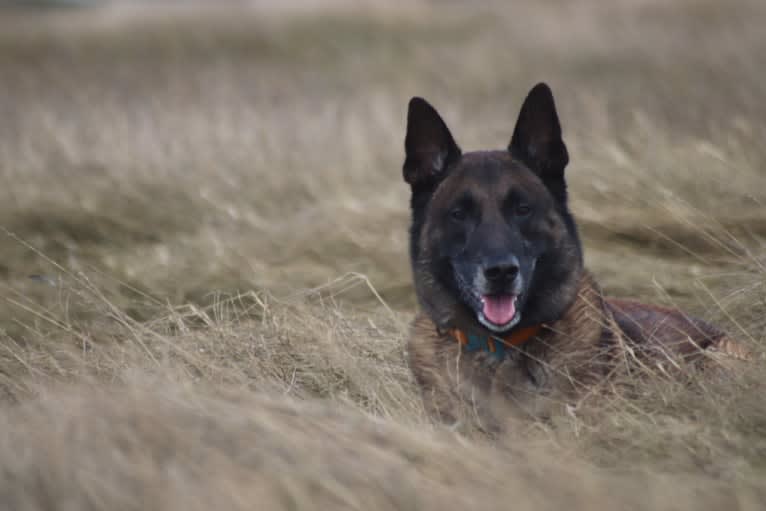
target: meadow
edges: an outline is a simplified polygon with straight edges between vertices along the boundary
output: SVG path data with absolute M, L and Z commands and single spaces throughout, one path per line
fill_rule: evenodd
M 465 2 L 263 2 L 152 6 L 147 3 L 44 10 L 0 9 L 0 503 L 12 510 L 163 509 L 619 509 L 762 509 L 766 498 L 766 378 L 761 355 L 766 336 L 766 4 L 756 0 L 671 0 Z M 595 413 L 527 424 L 492 442 L 475 433 L 450 431 L 428 421 L 406 363 L 406 334 L 416 308 L 407 252 L 409 190 L 401 176 L 407 101 L 423 95 L 441 112 L 463 150 L 506 147 L 526 91 L 541 80 L 553 88 L 571 161 L 567 171 L 572 205 L 583 238 L 586 263 L 609 294 L 679 306 L 721 325 L 756 351 L 756 359 L 725 379 L 642 383 L 638 393 L 601 403 Z

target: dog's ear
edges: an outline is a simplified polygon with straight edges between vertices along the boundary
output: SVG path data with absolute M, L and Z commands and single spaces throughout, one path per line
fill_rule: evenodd
M 566 188 L 564 180 L 564 170 L 569 160 L 567 149 L 562 139 L 561 129 L 551 90 L 545 83 L 538 83 L 529 93 L 522 106 L 512 138 L 508 149 L 514 157 L 519 159 L 540 177 L 555 197 L 562 202 L 566 201 Z
M 409 102 L 405 143 L 406 157 L 403 168 L 403 179 L 414 188 L 433 183 L 443 176 L 448 166 L 460 157 L 461 151 L 455 142 L 446 125 L 436 110 L 422 98 L 414 97 Z

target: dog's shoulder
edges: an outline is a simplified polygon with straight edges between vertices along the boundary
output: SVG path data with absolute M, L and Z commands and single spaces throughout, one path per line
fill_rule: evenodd
M 435 365 L 435 360 L 446 342 L 443 333 L 440 333 L 430 318 L 424 312 L 419 312 L 411 323 L 407 348 L 411 365 Z

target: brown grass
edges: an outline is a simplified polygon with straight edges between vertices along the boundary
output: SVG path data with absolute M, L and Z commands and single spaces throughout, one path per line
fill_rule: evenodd
M 474 435 L 446 432 L 428 422 L 406 366 L 404 339 L 415 305 L 406 253 L 408 191 L 400 176 L 405 108 L 410 95 L 424 95 L 441 110 L 463 149 L 506 145 L 523 95 L 534 82 L 545 79 L 554 88 L 572 161 L 569 172 L 573 206 L 585 239 L 587 263 L 609 292 L 679 305 L 719 323 L 761 352 L 766 333 L 765 100 L 766 10 L 760 1 L 517 2 L 507 5 L 334 3 L 322 10 L 308 2 L 285 10 L 260 1 L 253 7 L 165 8 L 159 13 L 136 7 L 0 13 L 0 115 L 0 396 L 0 500 L 13 509 L 335 509 L 515 508 L 520 509 L 759 509 L 766 496 L 766 413 L 763 363 L 756 361 L 731 380 L 640 383 L 636 397 L 618 396 L 581 415 L 524 425 L 494 446 Z

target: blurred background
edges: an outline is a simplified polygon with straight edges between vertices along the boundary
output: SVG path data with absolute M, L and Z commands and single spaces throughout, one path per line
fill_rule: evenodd
M 0 386 L 9 403 L 23 401 L 54 382 L 123 381 L 124 369 L 183 368 L 178 380 L 244 389 L 274 388 L 309 400 L 318 397 L 404 423 L 423 419 L 406 367 L 403 338 L 416 308 L 407 254 L 408 188 L 400 177 L 407 102 L 412 95 L 424 96 L 440 111 L 463 150 L 506 147 L 525 93 L 540 80 L 553 88 L 571 161 L 567 171 L 574 211 L 584 239 L 586 263 L 609 293 L 674 304 L 721 324 L 755 346 L 765 335 L 766 153 L 766 3 L 760 0 L 582 0 L 520 0 L 513 2 L 329 0 L 177 1 L 0 1 L 0 251 Z M 724 474 L 710 438 L 685 449 L 701 456 L 683 467 L 693 471 L 701 458 Z M 616 434 L 598 456 L 625 453 L 625 436 Z M 745 451 L 759 439 L 745 436 L 735 458 L 751 468 Z M 629 448 L 655 459 L 632 442 Z M 721 439 L 732 432 L 720 424 Z
M 667 295 L 686 304 L 694 301 L 693 281 L 722 272 L 721 258 L 736 259 L 760 245 L 766 226 L 763 205 L 764 44 L 761 1 L 733 2 L 624 0 L 613 2 L 355 2 L 341 1 L 164 2 L 12 2 L 0 12 L 0 58 L 5 94 L 0 142 L 0 225 L 72 271 L 93 268 L 172 303 L 203 302 L 211 291 L 271 290 L 282 294 L 327 283 L 350 272 L 363 273 L 389 302 L 406 310 L 415 306 L 405 252 L 408 191 L 400 176 L 406 105 L 410 95 L 424 95 L 442 112 L 464 150 L 507 145 L 523 96 L 536 81 L 547 81 L 555 92 L 571 157 L 569 172 L 574 208 L 585 235 L 588 261 L 609 290 L 618 294 Z M 5 240 L 0 276 L 6 283 L 27 288 L 29 274 L 51 275 L 52 269 L 25 246 Z

